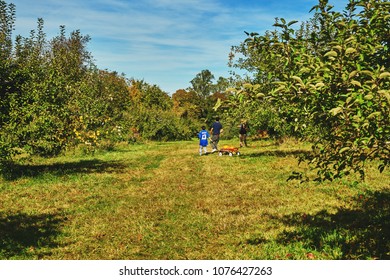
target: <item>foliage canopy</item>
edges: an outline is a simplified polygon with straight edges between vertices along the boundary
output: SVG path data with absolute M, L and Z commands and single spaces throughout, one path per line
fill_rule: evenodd
M 242 44 L 233 48 L 233 52 L 244 55 L 234 65 L 253 72 L 253 79 L 251 84 L 235 90 L 238 97 L 233 104 L 246 104 L 263 108 L 262 103 L 273 112 L 277 112 L 278 119 L 285 123 L 284 128 L 289 128 L 286 132 L 314 142 L 312 153 L 303 159 L 311 163 L 318 171 L 318 180 L 339 178 L 352 171 L 360 173 L 364 178 L 364 165 L 367 160 L 378 161 L 380 172 L 390 164 L 390 90 L 390 35 L 390 2 L 377 0 L 363 1 L 351 0 L 343 13 L 335 12 L 327 0 L 322 0 L 311 10 L 315 12 L 313 18 L 298 29 L 291 28 L 297 21 L 286 22 L 283 18 L 275 20 L 275 31 L 269 31 L 262 35 L 255 33 L 247 33 L 248 37 Z

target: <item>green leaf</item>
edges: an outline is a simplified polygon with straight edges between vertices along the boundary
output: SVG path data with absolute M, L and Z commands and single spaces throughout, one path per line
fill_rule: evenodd
M 353 36 L 352 36 L 348 38 L 347 38 L 345 42 L 347 44 L 351 42 L 356 40 L 357 39 Z
M 299 71 L 299 73 L 303 73 L 301 74 L 306 73 L 311 73 L 312 70 L 310 68 L 306 67 L 302 67 Z
M 349 75 L 349 79 L 350 79 L 356 76 L 359 72 L 356 70 L 352 71 Z
M 259 84 L 256 84 L 252 85 L 252 91 L 256 91 L 262 86 Z
M 216 103 L 214 107 L 213 108 L 214 111 L 217 111 L 218 109 L 222 104 L 221 100 L 222 99 L 218 98 Z
M 334 46 L 333 49 L 335 49 L 341 52 L 342 48 L 340 45 L 336 45 L 338 46 Z
M 387 90 L 379 90 L 378 93 L 386 97 L 386 100 L 387 98 L 389 105 L 390 103 L 390 92 Z
M 287 25 L 288 27 L 298 22 L 297 20 L 292 20 L 294 21 L 290 21 Z
M 346 49 L 345 54 L 348 55 L 352 53 L 354 53 L 358 51 L 354 48 L 350 47 Z
M 284 90 L 286 87 L 285 85 L 280 85 L 279 87 L 274 90 L 273 91 L 274 94 L 279 92 L 280 91 Z
M 363 74 L 367 75 L 371 77 L 373 77 L 373 73 L 371 71 L 367 70 L 363 70 L 359 72 L 362 74 Z
M 337 57 L 338 53 L 337 55 L 337 52 L 332 50 L 332 51 L 327 52 L 324 56 L 327 57 Z
M 317 89 L 324 87 L 326 85 L 322 82 L 317 83 L 315 86 Z
M 341 154 L 351 149 L 350 147 L 343 147 L 343 148 L 339 150 L 340 155 Z
M 363 97 L 365 98 L 363 99 L 367 100 L 371 100 L 375 97 L 371 94 L 369 94 Z
M 351 84 L 356 86 L 361 87 L 361 83 L 359 81 L 353 80 L 352 79 Z
M 375 113 L 371 113 L 367 118 L 368 119 L 373 119 L 381 115 L 381 112 L 373 112 Z
M 259 93 L 255 96 L 258 98 L 266 97 L 265 96 L 265 94 L 263 93 Z
M 227 92 L 235 92 L 238 90 L 236 88 L 230 87 L 225 90 Z
M 292 76 L 291 78 L 298 82 L 302 87 L 305 87 L 305 85 L 300 77 L 296 76 Z
M 246 89 L 250 89 L 254 86 L 253 85 L 249 83 L 245 83 L 244 85 L 243 83 L 243 87 Z
M 332 109 L 330 111 L 328 111 L 334 115 L 332 116 L 335 116 L 343 111 L 343 108 L 341 107 L 337 107 Z
M 390 72 L 384 72 L 380 74 L 379 77 L 381 79 L 389 78 L 390 76 Z

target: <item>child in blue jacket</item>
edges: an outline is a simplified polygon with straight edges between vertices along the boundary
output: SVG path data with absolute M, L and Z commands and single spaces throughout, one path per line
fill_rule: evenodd
M 207 131 L 205 126 L 202 126 L 202 130 L 198 133 L 198 138 L 200 139 L 199 148 L 199 154 L 202 155 L 202 149 L 203 149 L 205 154 L 207 154 L 208 139 L 210 136 L 209 132 Z

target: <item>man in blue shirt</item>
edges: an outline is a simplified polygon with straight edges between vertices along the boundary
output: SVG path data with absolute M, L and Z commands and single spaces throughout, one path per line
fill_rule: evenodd
M 219 141 L 220 135 L 223 131 L 223 129 L 222 125 L 219 121 L 219 117 L 216 117 L 216 121 L 213 124 L 210 131 L 212 135 L 211 140 L 212 148 L 213 148 L 212 152 L 214 152 L 218 151 L 218 146 L 217 146 Z
M 209 132 L 207 131 L 205 126 L 202 126 L 202 130 L 199 132 L 198 137 L 200 140 L 199 146 L 200 144 L 199 150 L 199 154 L 202 155 L 202 150 L 203 148 L 206 155 L 207 153 L 208 139 L 210 136 Z

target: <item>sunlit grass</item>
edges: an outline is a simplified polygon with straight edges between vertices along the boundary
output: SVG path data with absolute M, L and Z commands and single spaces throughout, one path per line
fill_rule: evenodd
M 55 159 L 31 158 L 16 163 L 10 175 L 0 181 L 0 258 L 5 259 L 352 259 L 389 258 L 389 171 L 380 174 L 373 165 L 369 167 L 366 182 L 357 182 L 352 176 L 335 182 L 301 184 L 297 181 L 286 181 L 294 170 L 312 172 L 303 164 L 298 167 L 296 155 L 308 150 L 310 146 L 289 140 L 279 146 L 268 140 L 252 141 L 250 147 L 241 149 L 242 156 L 219 156 L 215 153 L 199 157 L 197 140 L 185 142 L 149 143 L 142 145 L 123 145 L 110 152 L 97 152 L 91 157 L 75 151 Z M 232 141 L 222 141 L 220 145 L 227 144 L 237 144 Z

